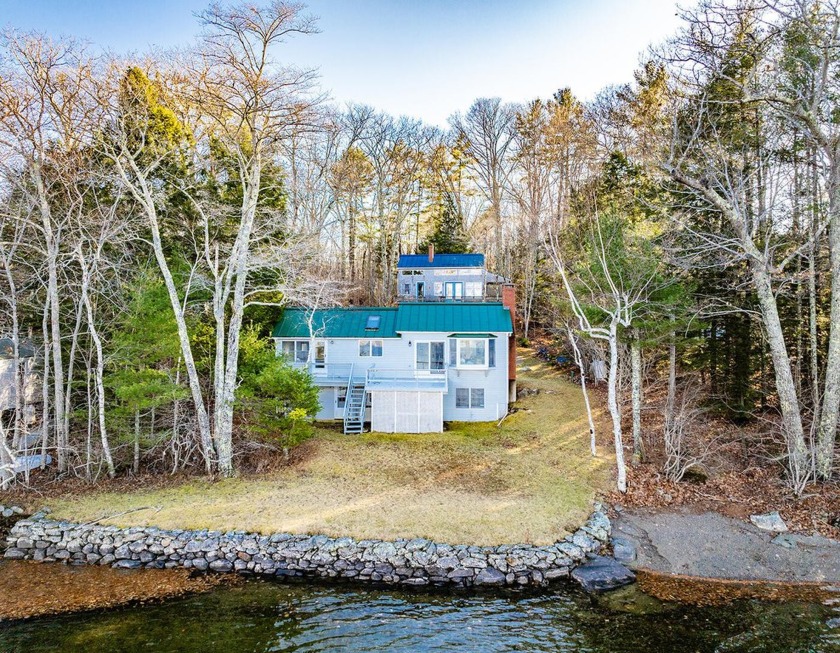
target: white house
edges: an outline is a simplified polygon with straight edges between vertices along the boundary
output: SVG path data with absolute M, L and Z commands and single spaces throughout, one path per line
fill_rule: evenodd
M 383 432 L 441 432 L 445 421 L 496 421 L 508 413 L 508 403 L 515 398 L 515 343 L 513 336 L 513 286 L 505 286 L 504 302 L 422 301 L 403 302 L 396 307 L 356 307 L 309 310 L 300 308 L 287 308 L 273 332 L 277 354 L 285 356 L 294 365 L 307 367 L 321 390 L 322 409 L 316 418 L 324 420 L 343 420 L 345 433 L 359 433 L 368 421 L 372 430 Z

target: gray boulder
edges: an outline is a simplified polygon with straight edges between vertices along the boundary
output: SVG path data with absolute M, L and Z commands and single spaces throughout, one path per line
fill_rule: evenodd
M 758 515 L 751 515 L 750 520 L 756 527 L 762 530 L 779 533 L 789 531 L 785 523 L 777 510 L 769 513 Z
M 505 574 L 492 567 L 486 567 L 477 574 L 474 580 L 475 585 L 504 585 L 506 581 Z
M 637 556 L 636 546 L 628 539 L 621 537 L 611 537 L 611 543 L 613 547 L 613 556 L 618 562 L 625 563 L 633 562 Z
M 601 556 L 594 556 L 591 560 L 573 570 L 571 575 L 587 592 L 601 592 L 617 588 L 635 582 L 635 574 L 612 558 Z

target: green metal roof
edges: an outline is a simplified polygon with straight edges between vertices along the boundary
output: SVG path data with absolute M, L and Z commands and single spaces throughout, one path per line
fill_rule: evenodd
M 398 338 L 395 327 L 397 308 L 389 307 L 348 307 L 343 308 L 316 309 L 288 308 L 284 310 L 282 317 L 273 330 L 272 337 L 279 338 L 309 338 L 310 336 L 326 338 Z M 379 328 L 374 330 L 367 328 L 369 316 L 380 316 Z M 309 317 L 312 316 L 312 333 L 310 334 Z
M 312 314 L 312 336 L 326 338 L 396 338 L 401 332 L 444 332 L 454 337 L 492 337 L 492 332 L 512 333 L 511 312 L 500 303 L 403 303 L 396 307 L 356 307 L 321 309 L 313 311 L 300 308 L 285 308 L 281 321 L 274 328 L 272 336 L 276 338 L 310 338 L 309 318 Z M 367 329 L 368 317 L 380 315 L 380 327 L 375 330 Z
M 404 303 L 399 306 L 396 317 L 395 332 L 424 332 L 471 333 L 502 332 L 513 333 L 510 311 L 500 303 Z

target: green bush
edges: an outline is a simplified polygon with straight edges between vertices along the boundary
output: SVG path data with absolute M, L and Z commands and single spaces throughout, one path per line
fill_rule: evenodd
M 258 336 L 256 330 L 244 331 L 241 343 L 240 370 L 242 381 L 237 395 L 251 434 L 262 440 L 274 443 L 286 448 L 296 446 L 311 436 L 313 432 L 312 422 L 320 409 L 319 392 L 307 370 L 292 367 L 282 358 L 275 357 L 268 342 Z

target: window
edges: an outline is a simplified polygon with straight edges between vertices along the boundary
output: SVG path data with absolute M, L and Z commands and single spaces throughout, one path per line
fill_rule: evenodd
M 326 341 L 316 341 L 314 348 L 314 361 L 316 369 L 326 369 Z
M 484 408 L 484 388 L 456 388 L 456 408 Z
M 470 391 L 470 408 L 484 408 L 484 388 L 471 388 Z
M 496 367 L 496 339 L 488 339 L 488 367 L 492 368 Z
M 368 315 L 365 329 L 368 330 L 374 331 L 379 329 L 381 320 L 381 316 L 377 315 Z
M 483 339 L 458 339 L 458 367 L 483 367 L 487 365 L 487 341 Z
M 359 340 L 359 357 L 382 357 L 383 353 L 383 340 Z
M 465 285 L 465 293 L 467 297 L 481 297 L 483 294 L 483 284 L 480 282 L 467 282 Z
M 309 356 L 309 341 L 305 340 L 285 340 L 281 342 L 281 350 L 282 354 L 289 362 L 300 363 L 304 363 L 308 362 Z
M 467 388 L 456 388 L 456 408 L 469 408 L 470 394 L 470 390 Z
M 450 352 L 449 361 L 450 367 L 457 367 L 457 340 L 453 338 L 449 338 L 449 354 Z
M 402 287 L 403 287 L 402 295 L 409 295 L 411 286 L 409 283 L 404 283 Z
M 444 351 L 446 343 L 442 342 L 418 342 L 416 346 L 416 369 L 419 370 L 435 372 L 444 370 L 445 367 L 444 362 L 445 356 Z

